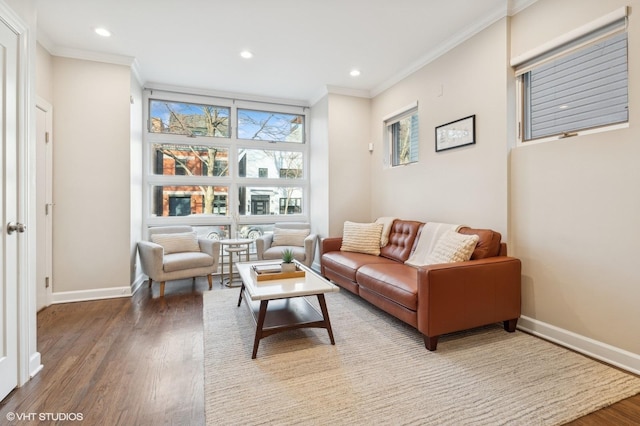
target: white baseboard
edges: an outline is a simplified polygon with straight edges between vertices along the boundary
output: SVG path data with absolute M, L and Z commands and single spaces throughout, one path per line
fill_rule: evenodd
M 136 293 L 141 287 L 147 278 L 145 275 L 139 274 L 136 278 L 136 280 L 132 283 L 131 287 L 131 291 L 132 295 Z
M 29 370 L 30 378 L 32 378 L 40 372 L 43 368 L 43 366 L 41 362 L 41 356 L 39 352 L 35 352 L 35 353 L 31 355 L 29 362 Z
M 66 303 L 84 301 L 96 300 L 113 298 L 128 297 L 132 297 L 132 289 L 130 285 L 125 287 L 118 287 L 97 289 L 61 292 L 54 292 L 52 295 L 52 304 Z
M 640 375 L 640 355 L 610 345 L 575 333 L 535 319 L 525 316 L 521 316 L 518 322 L 518 329 L 544 339 L 550 341 L 606 363 L 620 368 L 635 374 Z

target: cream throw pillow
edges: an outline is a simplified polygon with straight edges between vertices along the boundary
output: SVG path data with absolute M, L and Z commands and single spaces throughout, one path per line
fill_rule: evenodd
M 375 223 L 379 223 L 383 225 L 381 236 L 380 247 L 384 247 L 388 245 L 389 241 L 389 237 L 392 225 L 396 219 L 395 217 L 381 217 L 376 219 Z
M 346 221 L 344 224 L 341 251 L 365 253 L 378 256 L 380 253 L 380 241 L 383 225 L 380 223 L 358 223 Z
M 306 237 L 310 235 L 310 229 L 292 229 L 274 228 L 272 242 L 271 246 L 304 246 L 304 241 Z
M 183 252 L 199 252 L 200 248 L 195 231 L 185 233 L 155 234 L 150 235 L 150 240 L 154 243 L 161 245 L 164 249 L 164 253 L 167 254 Z
M 426 256 L 425 265 L 442 263 L 461 262 L 469 260 L 479 240 L 479 235 L 468 235 L 462 234 L 452 231 L 448 231 L 440 237 L 431 253 Z

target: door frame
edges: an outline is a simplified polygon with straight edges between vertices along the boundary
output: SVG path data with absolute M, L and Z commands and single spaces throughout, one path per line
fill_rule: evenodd
M 18 387 L 22 386 L 42 369 L 40 354 L 37 350 L 37 319 L 36 314 L 35 263 L 28 264 L 26 259 L 35 258 L 36 250 L 35 225 L 36 221 L 35 208 L 35 179 L 29 179 L 36 174 L 35 153 L 35 119 L 31 120 L 35 113 L 35 54 L 36 48 L 35 27 L 32 32 L 22 18 L 2 0 L 0 0 L 0 19 L 15 32 L 18 38 L 17 126 L 18 130 L 17 145 L 18 213 L 17 220 L 27 225 L 27 232 L 18 239 L 18 302 L 17 306 L 18 322 L 17 326 L 18 336 Z
M 36 225 L 38 231 L 36 235 L 37 262 L 36 271 L 36 310 L 38 311 L 51 305 L 52 301 L 53 278 L 52 263 L 52 236 L 53 214 L 52 181 L 53 176 L 52 169 L 53 142 L 52 129 L 52 119 L 53 109 L 52 105 L 40 96 L 36 96 L 36 116 L 41 110 L 45 115 L 44 129 L 38 128 L 36 119 L 36 155 L 34 160 L 37 164 L 36 189 Z M 41 303 L 41 291 L 44 299 L 44 307 Z M 43 288 L 48 277 L 48 287 Z M 43 136 L 43 130 L 47 135 Z M 42 259 L 38 259 L 41 254 Z

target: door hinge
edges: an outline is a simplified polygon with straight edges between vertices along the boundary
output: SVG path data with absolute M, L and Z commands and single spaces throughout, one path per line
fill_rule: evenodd
M 49 132 L 45 132 L 45 143 L 48 143 L 49 141 Z
M 50 281 L 49 277 L 45 277 L 45 288 L 49 288 L 50 284 L 50 282 L 48 281 Z
M 47 216 L 49 213 L 49 204 L 45 204 L 45 215 Z

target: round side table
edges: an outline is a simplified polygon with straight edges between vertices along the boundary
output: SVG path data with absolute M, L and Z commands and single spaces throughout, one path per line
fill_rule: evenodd
M 234 253 L 237 257 L 237 261 L 240 261 L 240 256 L 244 251 L 246 255 L 246 261 L 249 261 L 249 253 L 250 245 L 255 241 L 252 239 L 243 239 L 224 239 L 220 240 L 221 250 L 222 248 L 220 281 L 221 285 L 225 284 L 230 287 L 234 287 L 233 282 L 233 271 Z M 228 253 L 229 259 L 228 272 L 228 276 L 225 280 L 224 265 L 224 253 Z

